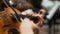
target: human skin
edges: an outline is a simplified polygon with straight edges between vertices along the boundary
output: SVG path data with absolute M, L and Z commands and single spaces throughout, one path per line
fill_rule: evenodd
M 32 22 L 34 21 L 29 20 L 31 19 L 25 18 L 26 19 L 22 20 L 22 22 L 20 26 L 20 33 L 23 34 L 34 34 L 33 30 L 34 28 L 38 28 L 38 26 L 37 25 Z
M 42 14 L 37 13 L 39 14 L 35 14 L 33 13 L 32 15 L 33 17 L 37 17 L 38 16 L 40 20 L 39 19 L 38 23 L 35 24 L 33 21 L 28 18 L 22 19 L 21 17 L 21 21 L 22 21 L 20 26 L 19 29 L 21 34 L 39 34 L 40 27 L 39 26 L 43 24 L 44 19 L 43 18 L 45 14 L 45 10 L 41 9 L 40 11 L 42 11 Z M 30 13 L 30 15 L 31 15 L 31 14 Z

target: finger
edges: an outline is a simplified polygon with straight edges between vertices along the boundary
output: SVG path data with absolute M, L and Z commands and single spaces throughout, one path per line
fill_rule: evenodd
M 30 19 L 28 18 L 24 18 L 24 21 L 30 21 Z
M 24 21 L 22 20 L 24 19 L 20 18 L 21 21 Z
M 33 25 L 33 29 L 38 29 L 39 31 L 40 27 L 38 25 L 34 24 Z

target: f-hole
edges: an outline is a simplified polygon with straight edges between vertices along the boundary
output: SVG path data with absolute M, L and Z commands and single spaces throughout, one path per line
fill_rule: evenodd
M 10 29 L 8 32 L 8 34 L 20 34 L 17 29 Z

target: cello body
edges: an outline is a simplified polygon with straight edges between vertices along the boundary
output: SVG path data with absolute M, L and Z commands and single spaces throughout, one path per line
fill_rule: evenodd
M 20 22 L 14 21 L 13 22 L 11 14 L 15 14 L 13 10 L 9 7 L 5 8 L 5 10 L 1 12 L 0 13 L 0 34 L 10 34 L 7 32 L 12 32 L 8 30 L 13 30 L 11 31 L 16 30 L 18 31 L 20 24 Z M 19 14 L 21 13 L 16 9 L 15 9 L 18 13 Z M 13 31 L 12 33 L 14 34 Z M 17 33 L 16 32 L 16 34 L 17 34 Z

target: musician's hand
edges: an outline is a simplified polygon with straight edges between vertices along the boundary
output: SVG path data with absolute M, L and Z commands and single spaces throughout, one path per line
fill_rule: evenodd
M 46 10 L 42 9 L 39 10 L 41 11 L 37 14 L 34 14 L 31 16 L 35 17 L 39 17 L 39 21 L 36 25 L 40 26 L 43 25 L 44 21 L 44 17 L 46 13 Z
M 21 19 L 22 21 L 20 26 L 20 30 L 21 34 L 34 34 L 33 29 L 39 29 L 39 28 L 34 22 L 27 18 L 23 19 L 25 20 Z
M 28 18 L 23 19 L 21 18 L 22 23 L 21 24 L 26 26 L 26 25 L 30 27 L 33 27 L 38 28 L 36 24 L 31 20 Z
M 39 26 L 43 25 L 44 21 L 44 17 L 46 13 L 46 10 L 42 9 L 41 8 L 39 13 L 38 14 L 39 19 L 40 17 L 40 21 L 36 24 L 39 25 L 41 25 Z
M 29 10 L 25 10 L 25 11 L 21 13 L 24 15 L 31 15 L 35 13 L 31 10 L 33 9 L 27 9 Z
M 41 17 L 44 17 L 46 13 L 46 10 L 42 9 L 41 8 L 38 14 L 40 14 Z

